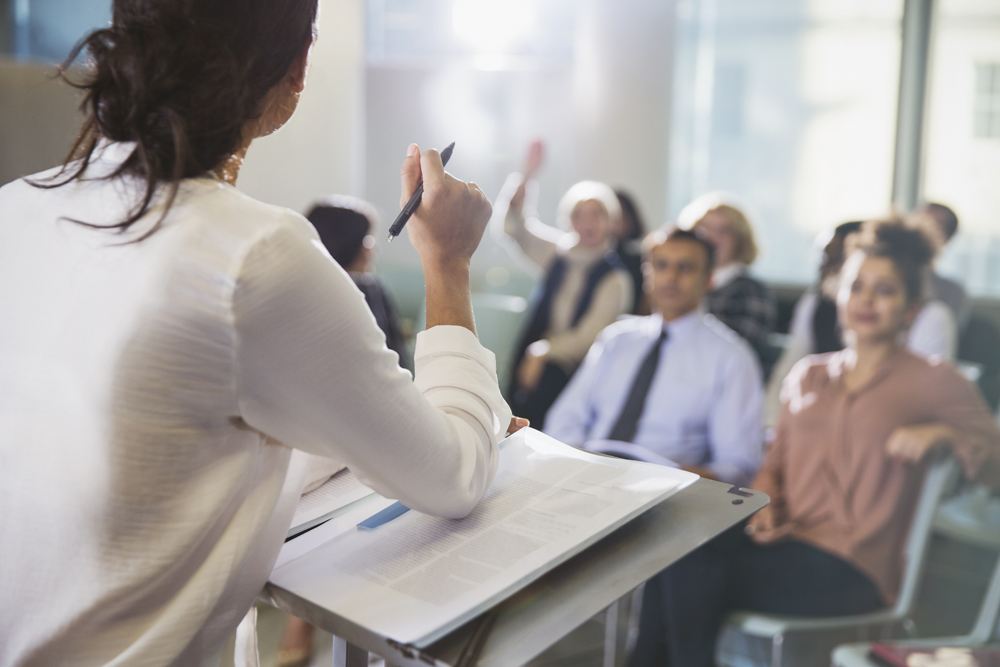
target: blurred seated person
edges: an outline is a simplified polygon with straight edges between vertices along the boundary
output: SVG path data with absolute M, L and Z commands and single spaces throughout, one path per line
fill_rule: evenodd
M 642 263 L 642 241 L 645 234 L 645 228 L 636 203 L 630 195 L 621 189 L 616 189 L 615 193 L 620 204 L 621 212 L 615 232 L 618 239 L 616 251 L 625 266 L 628 270 L 633 282 L 633 314 L 649 315 L 649 304 L 644 302 Z
M 608 185 L 587 180 L 573 185 L 561 199 L 557 213 L 558 228 L 547 225 L 533 216 L 524 216 L 526 188 L 543 161 L 543 144 L 537 140 L 531 145 L 523 174 L 511 173 L 497 200 L 498 218 L 503 220 L 503 234 L 513 239 L 530 262 L 545 271 L 545 277 L 536 295 L 527 325 L 516 347 L 508 399 L 514 413 L 530 420 L 534 427 L 542 430 L 547 411 L 583 359 L 598 333 L 621 315 L 631 310 L 633 289 L 628 271 L 614 250 L 617 243 L 612 224 L 621 214 L 617 197 Z
M 316 204 L 307 215 L 308 220 L 315 226 L 322 242 L 336 262 L 347 271 L 354 282 L 364 295 L 379 327 L 385 334 L 387 347 L 397 353 L 400 365 L 412 371 L 406 337 L 400 326 L 396 305 L 388 289 L 373 273 L 375 239 L 371 233 L 378 223 L 377 211 L 371 205 L 354 197 L 339 195 L 333 195 Z
M 722 193 L 710 193 L 693 201 L 680 213 L 679 224 L 682 228 L 700 230 L 714 246 L 716 263 L 712 278 L 711 288 L 706 296 L 705 309 L 745 339 L 755 351 L 761 364 L 764 378 L 768 377 L 777 355 L 769 340 L 769 336 L 775 329 L 777 317 L 777 301 L 769 288 L 748 274 L 748 269 L 758 255 L 753 229 L 746 215 L 729 196 Z
M 941 301 L 950 308 L 960 331 L 968 320 L 970 309 L 965 288 L 959 283 L 943 276 L 933 270 L 929 274 L 929 298 Z M 957 232 L 959 225 L 958 217 L 952 209 L 940 203 L 928 202 L 920 206 L 913 214 L 918 223 L 924 223 L 938 235 L 941 248 L 948 244 Z
M 899 590 L 904 545 L 932 450 L 947 450 L 958 459 L 967 478 L 1000 488 L 1000 429 L 974 387 L 949 364 L 932 361 L 907 351 L 903 340 L 922 303 L 926 272 L 934 251 L 924 234 L 897 221 L 866 223 L 859 248 L 850 255 L 842 270 L 836 304 L 848 347 L 840 352 L 809 356 L 798 363 L 786 381 L 778 433 L 751 487 L 769 494 L 772 503 L 753 516 L 744 530 L 731 530 L 672 565 L 647 583 L 633 666 L 709 667 L 713 664 L 715 637 L 727 612 L 736 609 L 791 616 L 836 616 L 871 612 L 892 605 Z
M 841 350 L 845 347 L 838 319 L 835 298 L 839 283 L 839 273 L 844 262 L 848 246 L 855 241 L 863 223 L 858 220 L 837 225 L 831 234 L 821 235 L 816 241 L 824 243 L 821 256 L 818 285 L 808 289 L 796 304 L 789 329 L 789 336 L 784 350 L 773 370 L 767 387 L 765 424 L 769 427 L 776 426 L 781 410 L 780 396 L 782 384 L 794 365 L 807 354 L 819 354 Z M 917 355 L 953 360 L 957 350 L 957 335 L 955 321 L 948 307 L 941 301 L 931 300 L 924 302 L 907 334 L 907 347 Z
M 684 468 L 705 476 L 738 485 L 746 484 L 757 470 L 761 456 L 762 383 L 758 363 L 748 344 L 730 329 L 698 310 L 712 274 L 713 247 L 695 233 L 669 226 L 650 235 L 645 241 L 645 288 L 655 313 L 646 317 L 625 319 L 606 328 L 599 336 L 582 365 L 550 411 L 545 431 L 559 440 L 594 451 Z

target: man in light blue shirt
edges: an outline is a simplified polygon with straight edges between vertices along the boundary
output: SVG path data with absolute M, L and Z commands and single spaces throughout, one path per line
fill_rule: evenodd
M 684 468 L 705 476 L 738 485 L 748 484 L 757 469 L 762 455 L 763 392 L 761 372 L 755 355 L 744 340 L 713 317 L 699 311 L 699 305 L 709 286 L 713 265 L 713 248 L 697 234 L 670 227 L 650 234 L 645 243 L 645 286 L 655 313 L 649 317 L 633 318 L 610 325 L 600 334 L 583 363 L 548 414 L 545 431 L 561 441 L 595 451 Z

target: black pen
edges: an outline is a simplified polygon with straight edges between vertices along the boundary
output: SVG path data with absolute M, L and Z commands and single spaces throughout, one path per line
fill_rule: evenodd
M 389 229 L 387 242 L 391 242 L 395 237 L 399 235 L 408 220 L 418 208 L 423 194 L 423 183 L 421 182 L 418 186 Z M 442 165 L 446 166 L 452 154 L 455 144 L 454 141 L 441 152 Z

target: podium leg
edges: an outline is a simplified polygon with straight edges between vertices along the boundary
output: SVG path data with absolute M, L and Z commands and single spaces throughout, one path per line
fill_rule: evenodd
M 604 648 L 603 667 L 615 667 L 618 650 L 619 602 L 617 599 L 606 609 L 605 616 L 605 629 Z
M 339 637 L 333 636 L 333 667 L 368 667 L 368 652 L 354 645 Z

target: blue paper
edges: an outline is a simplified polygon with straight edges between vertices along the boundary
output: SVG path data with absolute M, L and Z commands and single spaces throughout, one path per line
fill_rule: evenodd
M 397 501 L 391 505 L 382 510 L 356 525 L 359 528 L 371 530 L 391 521 L 409 511 L 408 507 Z

